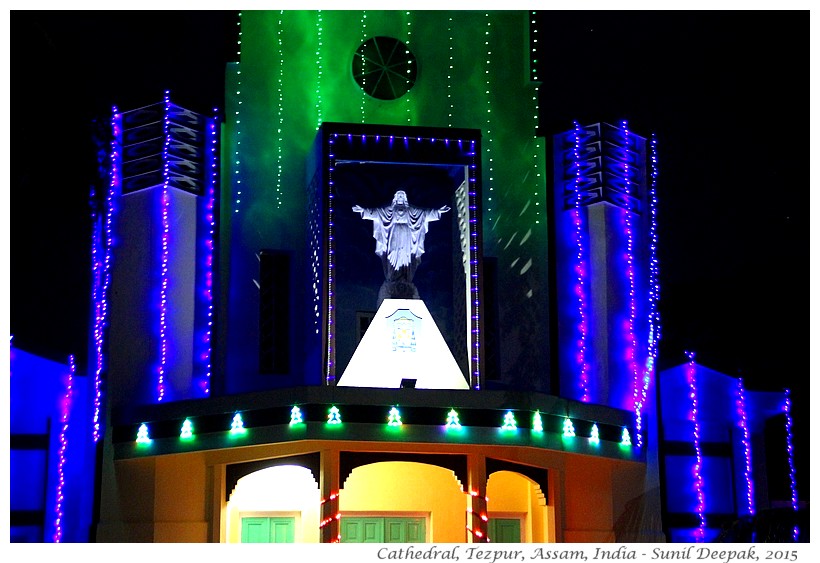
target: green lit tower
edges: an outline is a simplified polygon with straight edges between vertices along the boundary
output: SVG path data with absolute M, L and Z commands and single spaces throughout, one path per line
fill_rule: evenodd
M 221 202 L 221 320 L 221 385 L 228 394 L 296 385 L 335 384 L 356 345 L 357 331 L 368 323 L 368 310 L 375 310 L 375 296 L 356 288 L 368 286 L 362 271 L 372 267 L 377 290 L 381 271 L 368 234 L 355 246 L 357 231 L 368 227 L 349 210 L 354 198 L 367 207 L 388 204 L 394 190 L 406 188 L 412 204 L 453 208 L 439 223 L 431 225 L 427 251 L 416 275 L 418 287 L 470 388 L 507 387 L 549 391 L 549 331 L 544 140 L 537 135 L 538 84 L 531 80 L 529 49 L 531 22 L 527 12 L 369 11 L 253 11 L 240 14 L 239 61 L 227 67 Z

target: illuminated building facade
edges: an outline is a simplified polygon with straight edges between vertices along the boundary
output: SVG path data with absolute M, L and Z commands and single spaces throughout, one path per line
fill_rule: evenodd
M 660 329 L 654 211 L 657 170 L 654 140 L 632 132 L 626 124 L 580 124 L 549 136 L 538 128 L 537 24 L 528 12 L 271 11 L 240 14 L 239 62 L 227 66 L 224 116 L 206 116 L 178 107 L 170 99 L 136 110 L 112 111 L 108 172 L 94 239 L 95 371 L 88 398 L 99 421 L 99 505 L 91 536 L 99 542 L 556 542 L 663 541 L 661 467 L 653 382 Z M 424 307 L 379 299 L 386 274 L 374 249 L 374 227 L 352 208 L 385 206 L 399 189 L 420 209 L 446 209 L 426 233 L 425 250 L 412 279 Z M 435 378 L 445 363 L 458 380 Z

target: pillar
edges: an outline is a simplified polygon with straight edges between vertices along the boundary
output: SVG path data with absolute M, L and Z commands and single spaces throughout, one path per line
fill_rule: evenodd
M 467 461 L 468 477 L 467 481 L 468 505 L 467 511 L 468 519 L 467 527 L 468 531 L 467 543 L 485 543 L 489 541 L 488 534 L 487 491 L 486 457 L 478 454 L 468 454 Z
M 339 470 L 340 456 L 339 450 L 326 450 L 320 452 L 320 485 L 321 495 L 320 518 L 320 543 L 336 543 L 341 541 L 341 536 L 339 502 L 340 478 Z

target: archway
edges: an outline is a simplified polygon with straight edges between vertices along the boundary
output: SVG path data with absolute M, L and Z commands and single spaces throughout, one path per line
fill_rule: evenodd
M 466 537 L 466 502 L 463 487 L 452 471 L 439 466 L 416 462 L 394 461 L 384 461 L 356 467 L 342 485 L 339 499 L 342 529 L 342 541 L 410 541 L 414 542 L 459 543 L 464 542 Z
M 266 468 L 249 474 L 239 479 L 227 503 L 226 518 L 226 543 L 259 542 L 274 542 L 319 543 L 319 517 L 320 495 L 319 487 L 310 470 L 303 467 L 288 465 Z
M 487 508 L 489 520 L 488 533 L 490 540 L 494 542 L 509 542 L 546 543 L 554 540 L 554 519 L 550 517 L 550 512 L 545 495 L 538 483 L 532 479 L 512 471 L 498 471 L 490 474 L 487 485 Z

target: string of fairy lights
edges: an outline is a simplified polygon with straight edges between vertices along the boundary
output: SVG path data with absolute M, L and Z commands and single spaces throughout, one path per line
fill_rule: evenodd
M 170 130 L 170 101 L 169 92 L 166 90 L 164 100 L 163 133 L 163 180 L 161 194 L 160 216 L 161 232 L 160 265 L 159 329 L 159 364 L 157 370 L 157 402 L 162 402 L 166 394 L 165 380 L 168 357 L 169 340 L 168 335 L 168 302 L 171 279 L 169 272 L 170 217 L 170 181 L 168 152 L 171 141 Z
M 641 447 L 643 442 L 642 427 L 642 412 L 647 400 L 648 389 L 653 377 L 661 333 L 660 314 L 658 308 L 658 304 L 660 292 L 660 282 L 657 252 L 658 241 L 657 236 L 657 187 L 658 169 L 657 138 L 653 132 L 650 141 L 650 153 L 649 157 L 650 171 L 650 182 L 647 193 L 649 208 L 649 259 L 648 298 L 648 313 L 647 354 L 639 393 L 634 395 L 634 405 L 638 446 Z
M 737 422 L 738 426 L 741 430 L 742 436 L 741 440 L 743 447 L 743 473 L 745 484 L 746 506 L 747 514 L 754 515 L 755 513 L 752 472 L 751 446 L 747 414 L 745 391 L 742 378 L 738 378 L 736 392 Z
M 575 419 L 590 429 L 587 436 L 576 433 L 574 422 L 569 416 L 563 417 L 562 428 L 545 429 L 541 412 L 537 410 L 532 413 L 531 423 L 529 427 L 519 425 L 514 411 L 508 410 L 499 415 L 497 428 L 501 434 L 511 436 L 521 431 L 529 431 L 534 435 L 542 435 L 546 433 L 560 434 L 563 439 L 574 438 L 594 446 L 599 446 L 601 442 L 600 431 L 597 422 L 592 422 L 581 419 Z M 452 432 L 461 433 L 471 427 L 461 423 L 459 412 L 453 407 L 442 418 L 440 426 L 445 433 Z M 398 405 L 393 405 L 385 408 L 384 424 L 388 429 L 397 430 L 408 426 Z M 234 437 L 243 436 L 247 437 L 249 431 L 241 411 L 235 411 L 224 430 Z M 341 427 L 345 422 L 342 410 L 336 405 L 329 405 L 323 422 L 312 420 L 311 424 L 319 423 L 331 427 Z M 288 412 L 288 420 L 281 422 L 292 428 L 305 427 L 308 423 L 303 406 L 293 405 Z M 151 445 L 153 441 L 148 422 L 141 422 L 137 430 L 135 444 L 143 446 Z M 196 437 L 196 427 L 191 417 L 185 417 L 180 426 L 179 438 L 187 441 Z M 620 428 L 619 440 L 611 439 L 606 440 L 622 447 L 632 446 L 630 429 L 624 426 Z M 416 424 L 411 422 L 409 426 L 419 425 L 429 426 L 431 422 L 427 419 Z M 215 432 L 212 426 L 208 433 Z M 609 433 L 614 436 L 614 429 Z
M 315 30 L 316 28 L 316 52 L 315 50 L 317 74 L 316 79 L 315 98 L 316 120 L 316 130 L 318 131 L 323 121 L 322 107 L 323 99 L 322 101 L 323 67 L 324 46 L 323 35 L 324 21 L 322 11 L 318 9 L 316 17 Z
M 366 64 L 367 63 L 363 52 L 361 57 L 359 57 L 361 64 L 361 100 L 360 107 L 361 123 L 366 123 L 366 103 L 368 97 L 366 93 L 367 75 L 365 74 Z M 367 32 L 367 11 L 363 10 L 360 20 L 361 32 L 361 43 L 364 44 L 368 37 Z
M 285 27 L 282 19 L 285 11 L 280 9 L 279 14 L 277 32 L 277 47 L 278 61 L 277 84 L 277 134 L 276 157 L 277 161 L 276 172 L 276 177 L 275 200 L 277 208 L 281 208 L 282 204 L 283 159 L 283 134 L 285 123 L 284 100 L 284 64 L 283 31 Z
M 693 444 L 695 452 L 695 463 L 692 469 L 694 481 L 694 490 L 696 497 L 695 513 L 699 521 L 699 525 L 695 532 L 695 537 L 698 542 L 703 542 L 705 538 L 706 521 L 705 517 L 706 505 L 705 500 L 704 481 L 702 473 L 703 463 L 703 457 L 701 449 L 701 438 L 698 403 L 697 370 L 694 352 L 686 352 L 689 361 L 686 368 L 686 376 L 689 389 L 689 397 L 691 402 L 690 417 L 693 427 Z
M 494 172 L 493 149 L 494 144 L 493 133 L 493 99 L 491 94 L 492 90 L 492 47 L 490 42 L 492 38 L 492 22 L 489 18 L 487 22 L 487 28 L 484 33 L 484 45 L 486 53 L 484 67 L 484 91 L 486 107 L 485 126 L 485 130 L 483 133 L 486 137 L 487 141 L 484 148 L 487 166 L 487 173 L 488 205 L 487 210 L 488 216 L 488 220 L 492 222 L 492 212 L 494 189 Z M 489 17 L 490 13 L 485 13 L 485 19 Z
M 210 394 L 210 390 L 212 351 L 212 338 L 214 306 L 214 264 L 216 213 L 216 188 L 218 181 L 218 130 L 217 126 L 218 112 L 215 107 L 213 118 L 208 121 L 207 127 L 208 149 L 206 167 L 210 172 L 206 178 L 206 195 L 204 221 L 206 234 L 204 238 L 204 288 L 202 293 L 205 300 L 206 316 L 206 323 L 204 335 L 202 339 L 202 351 L 200 355 L 203 365 L 204 372 L 201 384 L 201 390 L 206 396 Z
M 405 12 L 406 26 L 406 35 L 405 46 L 406 44 L 405 56 L 409 57 L 412 39 L 412 24 L 411 11 Z M 412 95 L 409 91 L 405 95 L 406 121 L 408 125 L 413 123 L 412 105 L 411 101 Z
M 795 514 L 798 512 L 799 506 L 796 482 L 796 473 L 794 461 L 793 434 L 792 425 L 793 427 L 793 421 L 791 413 L 791 395 L 789 389 L 784 389 L 784 400 L 783 409 L 785 416 L 786 438 L 786 444 L 789 472 L 789 482 L 792 508 Z M 792 531 L 792 536 L 795 543 L 799 540 L 800 532 L 799 526 L 795 524 Z
M 61 406 L 61 411 L 57 471 L 57 483 L 56 488 L 54 529 L 53 542 L 58 543 L 62 542 L 64 512 L 63 505 L 65 498 L 64 490 L 66 483 L 65 467 L 67 459 L 66 455 L 68 446 L 68 435 L 70 416 L 73 399 L 73 387 L 76 370 L 74 357 L 72 354 L 69 358 L 69 369 L 66 382 L 65 393 Z
M 582 128 L 579 122 L 574 121 L 574 139 L 573 154 L 575 174 L 573 181 L 574 199 L 574 206 L 572 210 L 572 220 L 575 228 L 573 233 L 576 248 L 574 270 L 575 268 L 575 292 L 577 299 L 577 309 L 578 317 L 576 325 L 577 336 L 576 357 L 576 363 L 578 367 L 578 380 L 581 393 L 581 402 L 587 402 L 591 400 L 589 384 L 589 365 L 587 359 L 587 345 L 586 341 L 588 331 L 587 308 L 587 245 L 585 241 L 585 229 L 581 207 L 581 196 L 582 166 L 580 157 Z
M 628 311 L 625 334 L 627 367 L 632 376 L 633 384 L 633 405 L 637 411 L 638 407 L 641 383 L 639 381 L 639 374 L 637 358 L 637 340 L 635 332 L 635 325 L 637 310 L 633 221 L 633 212 L 628 206 L 622 210 L 622 214 L 626 244 L 625 254 L 626 264 L 625 272 L 628 291 L 627 307 Z M 632 182 L 631 166 L 629 162 L 630 146 L 630 133 L 627 121 L 623 120 L 621 124 L 623 135 L 623 173 L 624 189 L 627 195 L 634 195 L 629 193 Z
M 242 12 L 238 12 L 239 20 L 236 25 L 239 26 L 237 45 L 237 59 L 239 62 L 235 65 L 236 71 L 236 88 L 235 93 L 237 97 L 237 108 L 234 112 L 235 138 L 235 145 L 233 163 L 233 179 L 235 187 L 235 194 L 233 199 L 234 209 L 234 213 L 239 213 L 239 209 L 242 199 L 242 180 L 240 174 L 241 123 L 240 108 L 243 102 L 241 98 L 242 93 L 241 60 L 242 32 L 241 24 Z
M 454 105 L 452 96 L 453 84 L 454 62 L 454 47 L 453 24 L 453 18 L 449 16 L 447 29 L 448 33 L 448 64 L 446 88 L 447 95 L 448 113 L 447 123 L 449 128 L 453 128 L 453 123 Z

